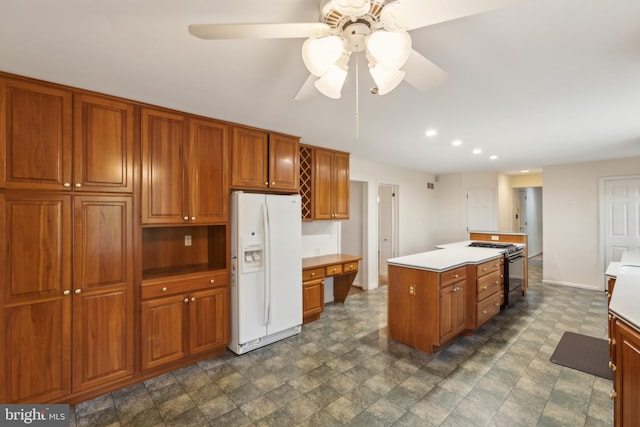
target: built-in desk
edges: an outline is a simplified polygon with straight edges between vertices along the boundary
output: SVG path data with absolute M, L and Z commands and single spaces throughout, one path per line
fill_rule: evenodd
M 324 307 L 324 278 L 333 278 L 333 293 L 335 302 L 344 303 L 348 295 L 349 291 L 358 271 L 358 263 L 363 257 L 344 254 L 331 254 L 322 256 L 312 257 L 302 259 L 303 279 L 303 317 L 304 323 L 319 319 Z

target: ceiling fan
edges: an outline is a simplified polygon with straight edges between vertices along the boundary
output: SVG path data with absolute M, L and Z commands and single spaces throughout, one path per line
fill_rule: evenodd
M 411 37 L 407 31 L 508 6 L 519 0 L 319 0 L 320 16 L 319 22 L 308 23 L 248 24 L 193 24 L 189 26 L 189 33 L 201 39 L 270 38 L 307 38 L 302 47 L 302 55 L 305 65 L 311 74 L 298 93 L 295 99 L 304 99 L 319 92 L 331 98 L 340 98 L 342 87 L 347 75 L 349 60 L 353 53 L 364 52 L 369 66 L 370 73 L 376 85 L 371 91 L 380 95 L 388 93 L 398 86 L 403 80 L 421 91 L 426 91 L 442 83 L 448 77 L 445 71 L 411 48 Z

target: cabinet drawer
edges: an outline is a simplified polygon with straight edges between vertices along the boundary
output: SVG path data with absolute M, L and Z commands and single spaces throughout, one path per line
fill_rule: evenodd
M 305 281 L 321 278 L 325 276 L 323 268 L 314 268 L 316 269 L 311 269 L 303 270 L 302 276 L 302 280 Z
M 358 270 L 358 262 L 356 261 L 356 262 L 343 263 L 342 268 L 343 272 L 357 272 Z
M 477 301 L 480 301 L 500 290 L 501 280 L 501 275 L 500 271 L 495 271 L 477 279 Z
M 496 258 L 477 265 L 477 277 L 479 277 L 490 273 L 494 271 L 499 271 L 501 266 L 500 258 Z
M 499 292 L 494 294 L 482 301 L 477 304 L 477 325 L 478 327 L 483 324 L 490 319 L 500 312 L 500 306 L 501 296 Z
M 441 273 L 441 288 L 451 284 L 462 280 L 466 278 L 466 268 L 465 266 L 453 269 Z
M 340 264 L 335 264 L 337 265 L 333 265 L 325 267 L 325 271 L 327 277 L 328 276 L 338 275 L 342 273 L 342 265 Z
M 228 285 L 228 276 L 225 271 L 220 273 L 212 273 L 194 276 L 160 279 L 154 279 L 153 281 L 143 282 L 142 286 L 142 299 L 147 299 L 156 297 L 190 292 L 203 289 Z

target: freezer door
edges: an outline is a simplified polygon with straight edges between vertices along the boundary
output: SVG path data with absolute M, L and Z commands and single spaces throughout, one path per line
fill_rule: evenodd
M 267 334 L 277 333 L 286 329 L 302 324 L 302 270 L 301 247 L 301 211 L 299 195 L 284 196 L 280 195 L 267 195 L 266 200 L 268 221 L 269 225 L 265 241 L 266 265 L 269 282 L 267 292 L 270 303 L 268 317 Z

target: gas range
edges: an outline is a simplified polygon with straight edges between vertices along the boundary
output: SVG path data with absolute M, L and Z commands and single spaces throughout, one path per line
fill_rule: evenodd
M 507 256 L 510 257 L 514 254 L 519 255 L 524 250 L 517 245 L 513 243 L 500 242 L 482 241 L 474 241 L 467 246 L 474 247 L 490 248 L 499 249 L 504 249 Z

